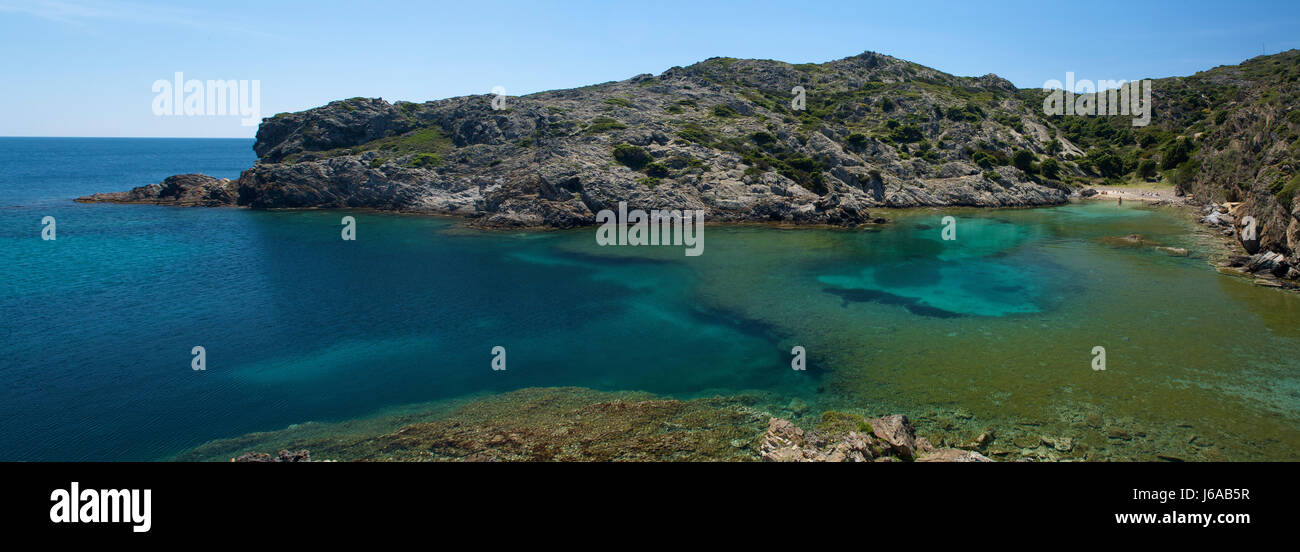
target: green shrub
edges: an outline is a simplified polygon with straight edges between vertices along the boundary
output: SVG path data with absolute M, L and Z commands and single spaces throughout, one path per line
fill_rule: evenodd
M 661 182 L 659 178 L 649 176 L 645 177 L 642 177 L 637 180 L 638 183 L 652 189 L 654 188 Z
M 896 127 L 891 130 L 888 137 L 895 142 L 901 143 L 916 142 L 922 140 L 924 136 L 918 125 L 914 124 L 909 124 Z
M 1193 147 L 1191 141 L 1185 138 L 1180 138 L 1166 146 L 1162 152 L 1162 157 L 1160 167 L 1163 170 L 1173 169 L 1189 159 Z
M 989 170 L 983 173 L 984 178 L 995 181 L 1001 179 L 1001 175 L 995 171 Z
M 667 166 L 657 162 L 651 162 L 645 165 L 644 170 L 645 174 L 652 177 L 660 177 L 660 178 L 669 176 L 671 171 Z
M 1060 166 L 1056 159 L 1049 157 L 1042 162 L 1039 168 L 1042 175 L 1049 179 L 1054 179 L 1058 178 L 1060 171 Z
M 1024 149 L 1015 151 L 1012 157 L 1013 166 L 1028 174 L 1036 173 L 1034 163 L 1036 159 L 1035 155 L 1029 151 Z
M 867 136 L 861 133 L 851 133 L 847 139 L 847 143 L 851 146 L 855 148 L 861 147 L 865 145 L 867 141 Z
M 1201 169 L 1201 163 L 1197 160 L 1191 160 L 1179 166 L 1174 175 L 1173 180 L 1175 185 L 1179 187 L 1184 187 L 1192 182 Z
M 998 165 L 998 160 L 987 152 L 983 151 L 976 151 L 971 158 L 972 162 L 981 168 L 990 169 Z
M 1144 159 L 1138 163 L 1137 170 L 1137 175 L 1142 178 L 1151 178 L 1155 176 L 1157 172 L 1157 163 L 1152 159 Z
M 1293 201 L 1297 191 L 1300 190 L 1300 174 L 1295 174 L 1275 195 L 1278 201 L 1289 210 L 1292 208 Z
M 706 145 L 714 141 L 715 135 L 710 131 L 697 123 L 685 123 L 677 134 L 680 139 L 690 142 Z
M 587 134 L 595 134 L 612 130 L 618 130 L 627 128 L 626 125 L 614 119 L 607 117 L 598 117 L 593 120 L 583 132 Z
M 613 152 L 613 158 L 620 163 L 634 170 L 640 170 L 648 164 L 653 161 L 653 157 L 643 148 L 629 144 L 619 144 L 614 147 Z
M 436 167 L 442 164 L 442 158 L 436 154 L 430 153 L 421 153 L 414 156 L 408 164 L 408 166 L 416 168 L 431 168 Z
M 759 131 L 750 135 L 750 137 L 757 145 L 764 146 L 774 143 L 777 139 L 775 136 L 767 132 Z
M 955 121 L 979 121 L 984 115 L 984 111 L 977 105 L 968 102 L 965 106 L 960 107 L 954 106 L 948 108 L 947 113 L 948 118 Z
M 735 109 L 725 104 L 718 104 L 711 109 L 714 116 L 725 118 L 735 117 L 740 114 Z
M 605 104 L 616 106 L 630 108 L 635 106 L 629 99 L 621 97 L 611 97 L 604 100 Z
M 1118 156 L 1109 146 L 1091 149 L 1081 162 L 1081 166 L 1089 166 L 1102 176 L 1108 178 L 1120 176 L 1125 173 L 1123 159 Z

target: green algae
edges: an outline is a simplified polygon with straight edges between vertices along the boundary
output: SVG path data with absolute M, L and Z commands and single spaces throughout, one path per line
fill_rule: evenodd
M 1170 455 L 1196 460 L 1295 460 L 1300 449 L 1300 379 L 1300 298 L 1216 274 L 1201 258 L 1209 255 L 1191 224 L 1175 212 L 1093 203 L 1046 209 L 982 211 L 925 210 L 894 214 L 894 223 L 880 231 L 710 226 L 706 256 L 680 262 L 696 275 L 695 298 L 702 305 L 771 327 L 782 348 L 805 346 L 811 360 L 807 377 L 818 379 L 818 394 L 800 396 L 818 411 L 867 407 L 875 413 L 906 412 L 921 432 L 952 444 L 967 441 L 989 427 L 998 435 L 990 446 L 1011 448 L 1014 437 L 1069 437 L 1082 446 L 1068 452 L 1050 451 L 1054 459 L 1151 460 Z M 961 316 L 924 316 L 893 300 L 851 300 L 826 290 L 856 268 L 860 284 L 900 298 L 913 294 L 929 306 L 945 305 Z M 1148 248 L 1108 248 L 1101 239 L 1132 234 L 1193 252 L 1191 258 L 1170 257 Z M 957 245 L 936 245 L 944 214 L 958 215 Z M 1107 348 L 1107 371 L 1090 369 L 1094 346 Z M 624 248 L 607 254 L 659 256 L 663 253 Z M 997 220 L 967 225 L 968 219 L 981 217 Z M 1003 308 L 960 308 L 963 303 Z M 818 420 L 793 419 L 807 428 Z M 993 231 L 983 242 L 981 228 Z M 1018 448 L 1003 459 L 1020 457 Z M 1113 438 L 1111 429 L 1130 438 Z M 952 417 L 960 409 L 970 417 Z
M 337 424 L 312 424 L 211 442 L 175 457 L 181 461 L 226 461 L 247 452 L 309 449 L 314 460 L 432 461 L 756 461 L 757 442 L 766 429 L 770 415 L 751 406 L 760 398 L 746 395 L 678 400 L 639 392 L 619 393 L 577 388 L 529 388 L 501 394 L 431 404 L 393 417 L 376 417 L 361 427 L 356 421 Z
M 817 430 L 828 434 L 839 433 L 847 433 L 851 431 L 863 433 L 871 433 L 873 429 L 870 423 L 868 423 L 865 417 L 857 414 L 837 411 L 827 411 L 822 413 L 820 422 L 816 427 Z

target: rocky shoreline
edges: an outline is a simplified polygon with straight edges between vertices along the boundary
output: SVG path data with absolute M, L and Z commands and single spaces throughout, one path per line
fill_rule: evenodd
M 913 461 L 932 462 L 992 462 L 974 448 L 987 446 L 993 439 L 990 433 L 971 442 L 972 450 L 934 446 L 924 437 L 918 437 L 908 417 L 896 414 L 873 418 L 837 411 L 824 412 L 816 426 L 804 429 L 789 420 L 770 414 L 764 398 L 745 394 L 686 400 L 671 399 L 644 393 L 601 392 L 582 388 L 530 388 L 440 405 L 428 414 L 404 414 L 388 424 L 355 428 L 362 420 L 337 424 L 299 424 L 287 429 L 213 441 L 171 459 L 185 461 L 280 462 L 337 461 L 674 461 L 875 462 Z
M 1246 239 L 1250 232 L 1246 227 L 1247 215 L 1241 203 L 1208 203 L 1198 210 L 1197 221 L 1210 232 L 1220 237 L 1221 253 L 1212 263 L 1221 274 L 1248 278 L 1256 285 L 1300 292 L 1300 268 L 1294 258 L 1289 258 L 1286 254 L 1263 248 L 1258 237 Z

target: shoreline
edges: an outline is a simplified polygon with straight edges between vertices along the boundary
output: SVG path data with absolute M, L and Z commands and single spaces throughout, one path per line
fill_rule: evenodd
M 874 414 L 864 409 L 828 410 L 814 417 L 793 416 L 779 405 L 785 397 L 775 392 L 757 390 L 684 398 L 641 391 L 602 391 L 584 387 L 527 387 L 504 392 L 486 393 L 403 406 L 372 416 L 333 422 L 304 422 L 281 429 L 213 440 L 158 460 L 176 462 L 425 461 L 448 462 L 545 461 L 589 461 L 950 462 L 992 462 L 984 453 L 995 440 L 989 429 L 959 445 L 919 435 L 908 416 L 900 414 Z

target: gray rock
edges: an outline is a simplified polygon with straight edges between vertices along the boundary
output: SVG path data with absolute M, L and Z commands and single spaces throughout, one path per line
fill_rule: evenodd
M 355 98 L 262 120 L 254 147 L 259 161 L 232 184 L 189 186 L 197 192 L 174 197 L 152 189 L 93 196 L 88 201 L 125 201 L 202 205 L 237 205 L 255 208 L 362 208 L 465 216 L 476 225 L 498 227 L 571 227 L 595 224 L 595 213 L 626 201 L 631 209 L 700 209 L 710 221 L 774 221 L 805 224 L 859 225 L 873 222 L 869 210 L 881 207 L 962 206 L 997 207 L 1048 205 L 1067 202 L 1067 191 L 1038 183 L 1012 167 L 999 167 L 1000 179 L 989 181 L 969 158 L 971 147 L 990 143 L 1007 155 L 1016 148 L 1040 151 L 1051 135 L 1037 120 L 1034 107 L 1021 104 L 1009 82 L 991 75 L 974 79 L 955 77 L 879 54 L 868 53 L 819 65 L 816 93 L 861 90 L 866 83 L 917 80 L 961 90 L 961 95 L 928 91 L 918 97 L 893 97 L 896 108 L 886 114 L 869 95 L 839 107 L 834 118 L 810 129 L 788 113 L 786 90 L 808 81 L 805 69 L 771 60 L 712 60 L 619 82 L 505 98 L 505 109 L 493 109 L 494 95 L 474 95 L 421 103 Z M 1019 113 L 1026 130 L 1020 133 L 992 119 L 972 122 L 932 116 L 963 103 L 971 92 L 1005 93 L 1002 108 Z M 919 156 L 916 142 L 885 141 L 850 129 L 874 128 L 911 114 L 919 115 L 918 136 L 933 145 Z M 655 177 L 616 162 L 611 152 L 621 143 L 643 148 L 655 162 Z M 740 154 L 759 150 L 782 158 L 786 168 L 748 165 Z M 762 91 L 783 91 L 768 100 Z

